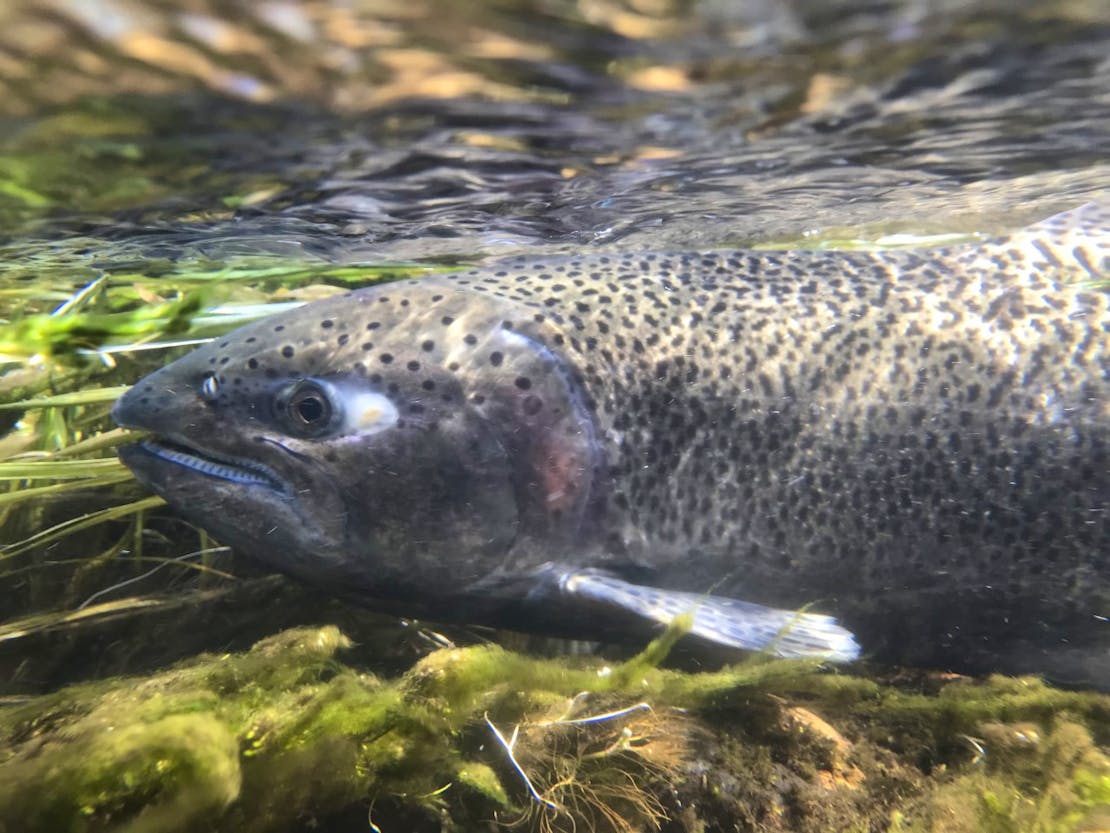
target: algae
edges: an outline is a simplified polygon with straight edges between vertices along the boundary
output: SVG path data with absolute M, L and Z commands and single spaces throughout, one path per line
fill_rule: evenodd
M 934 677 L 880 681 L 829 673 L 810 664 L 757 657 L 710 672 L 691 673 L 657 666 L 659 643 L 613 667 L 600 657 L 538 658 L 488 645 L 440 648 L 398 676 L 380 677 L 349 661 L 351 642 L 333 626 L 284 630 L 240 654 L 205 654 L 150 675 L 84 683 L 0 709 L 0 831 L 339 830 L 356 829 L 468 830 L 491 823 L 545 831 L 595 830 L 988 831 L 1031 833 L 1096 830 L 1110 817 L 1110 758 L 1100 744 L 1110 733 L 1110 696 L 1062 691 L 1030 679 L 965 680 Z

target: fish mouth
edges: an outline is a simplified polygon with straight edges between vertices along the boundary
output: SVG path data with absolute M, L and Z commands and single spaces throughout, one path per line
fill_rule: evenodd
M 130 451 L 136 451 L 164 462 L 170 463 L 206 476 L 243 485 L 262 486 L 278 492 L 286 491 L 281 480 L 274 471 L 264 464 L 199 449 L 174 440 L 162 438 L 146 438 L 125 448 Z

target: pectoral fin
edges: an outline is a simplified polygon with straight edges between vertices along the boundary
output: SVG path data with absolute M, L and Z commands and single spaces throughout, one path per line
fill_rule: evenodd
M 824 658 L 838 663 L 858 659 L 860 649 L 853 635 L 829 616 L 801 611 L 784 610 L 724 597 L 668 590 L 630 583 L 604 573 L 593 571 L 581 571 L 565 575 L 560 582 L 563 592 L 585 600 L 613 606 L 665 625 L 682 613 L 691 613 L 693 617 L 691 633 L 706 640 L 727 646 L 752 651 L 769 650 L 778 656 L 789 658 Z

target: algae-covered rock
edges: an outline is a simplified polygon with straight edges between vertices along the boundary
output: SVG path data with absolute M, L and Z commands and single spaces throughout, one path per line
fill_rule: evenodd
M 1053 833 L 1102 830 L 1110 816 L 1110 758 L 1100 745 L 1110 734 L 1110 698 L 1097 694 L 1061 691 L 1030 679 L 951 680 L 922 676 L 885 682 L 828 673 L 810 664 L 756 658 L 712 672 L 690 673 L 658 667 L 673 632 L 633 659 L 611 667 L 600 657 L 541 659 L 487 645 L 435 650 L 398 678 L 382 680 L 341 662 L 347 641 L 335 627 L 293 629 L 264 640 L 245 653 L 201 656 L 151 676 L 82 684 L 0 710 L 0 831 L 19 831 L 366 830 L 469 830 L 511 825 L 546 831 L 958 831 Z
M 1095 746 L 1087 729 L 1063 714 L 1047 735 L 1033 723 L 1004 724 L 994 723 L 983 725 L 982 738 L 967 738 L 976 753 L 971 770 L 941 785 L 929 796 L 916 820 L 909 822 L 903 817 L 896 829 L 900 831 L 950 831 L 956 833 L 1017 833 L 1024 830 L 1039 833 L 1063 833 L 1105 830 L 1110 817 L 1110 759 Z

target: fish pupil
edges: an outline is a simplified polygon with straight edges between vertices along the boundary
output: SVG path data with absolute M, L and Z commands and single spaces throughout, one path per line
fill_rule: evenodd
M 302 383 L 293 390 L 284 404 L 284 408 L 290 428 L 296 433 L 314 436 L 320 431 L 326 429 L 332 421 L 332 404 L 326 393 L 317 385 L 310 383 Z
M 295 406 L 299 417 L 307 424 L 313 424 L 320 420 L 325 414 L 325 407 L 321 400 L 317 397 L 312 395 L 307 395 L 299 400 Z

